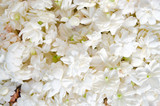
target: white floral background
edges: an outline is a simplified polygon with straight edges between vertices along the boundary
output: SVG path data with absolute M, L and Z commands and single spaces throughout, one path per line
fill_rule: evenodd
M 0 0 L 0 106 L 9 106 L 9 104 L 15 106 L 160 106 L 160 23 L 160 0 Z M 16 88 L 21 86 L 19 97 L 15 97 L 15 101 L 13 101 Z

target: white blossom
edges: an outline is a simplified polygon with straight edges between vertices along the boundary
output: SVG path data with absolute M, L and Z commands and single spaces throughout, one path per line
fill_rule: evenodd
M 39 0 L 41 1 L 37 0 L 30 0 L 30 4 L 33 9 L 44 10 L 47 8 L 49 9 L 52 8 L 53 1 L 51 0 Z
M 96 75 L 95 80 L 96 78 L 94 85 L 95 92 L 98 92 L 96 93 L 100 92 L 102 94 L 106 94 L 108 98 L 109 97 L 112 96 L 114 93 L 115 92 L 118 90 L 118 87 L 120 83 L 120 80 L 119 79 L 117 70 L 111 70 L 105 69 L 104 73 L 103 71 L 101 71 L 97 72 Z
M 135 40 L 136 34 L 132 33 L 134 34 L 129 34 L 129 32 L 125 30 L 124 31 L 122 28 L 121 33 L 122 34 L 120 38 L 117 34 L 115 37 L 115 41 L 116 43 L 111 45 L 110 47 L 111 53 L 113 53 L 118 56 L 130 57 L 132 53 L 136 51 L 136 48 L 138 45 L 137 41 L 136 43 Z
M 61 58 L 61 59 L 65 64 L 69 65 L 68 70 L 67 72 L 69 76 L 73 76 L 73 77 L 81 75 L 82 73 L 86 73 L 88 71 L 90 62 L 91 60 L 91 58 L 89 57 L 87 52 L 85 52 L 86 47 L 83 46 L 79 44 L 79 46 L 77 45 L 78 46 L 72 45 L 70 45 L 70 50 L 69 48 L 68 52 L 66 56 Z
M 38 23 L 32 22 L 28 22 L 30 23 L 26 23 L 25 27 L 19 34 L 20 37 L 21 35 L 23 39 L 23 43 L 25 40 L 29 40 L 34 43 L 35 43 L 35 45 L 41 44 L 42 43 L 42 39 L 43 35 L 44 32 L 41 31 L 41 27 Z M 22 35 L 23 33 L 23 37 Z
M 92 46 L 93 49 L 97 46 L 100 41 L 101 43 L 101 33 L 99 32 L 94 32 L 91 34 L 86 35 L 89 40 L 87 41 L 86 42 L 86 46 Z
M 142 86 L 149 86 L 147 85 L 151 86 L 152 89 L 156 88 L 157 89 L 158 89 L 160 85 L 159 84 L 159 71 L 160 67 L 159 63 L 158 63 L 154 60 L 153 60 L 148 64 L 150 65 L 146 64 L 145 67 L 138 67 L 140 68 L 136 69 L 137 75 L 137 77 Z
M 5 106 L 13 105 L 14 106 L 159 106 L 160 100 L 160 0 L 0 0 L 0 105 Z
M 156 0 L 150 0 L 152 1 L 148 0 L 141 0 L 138 5 L 137 11 L 136 14 L 137 18 L 139 19 L 141 24 L 147 24 L 147 23 L 151 25 L 157 24 L 156 23 L 156 21 L 160 21 L 160 20 L 159 16 L 160 18 L 160 13 L 159 8 L 160 10 L 159 6 L 160 4 L 159 4 L 160 2 Z

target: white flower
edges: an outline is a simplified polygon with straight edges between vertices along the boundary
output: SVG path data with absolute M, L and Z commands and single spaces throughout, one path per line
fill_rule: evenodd
M 43 91 L 45 92 L 49 92 L 47 94 L 47 98 L 50 98 L 56 95 L 57 93 L 59 96 L 59 100 L 61 101 L 58 101 L 62 103 L 62 100 L 63 98 L 66 94 L 66 92 L 70 93 L 70 89 L 72 88 L 68 88 L 72 86 L 72 80 L 68 79 L 64 79 L 66 78 L 60 80 L 56 79 L 51 80 L 53 81 L 48 81 L 43 87 Z
M 71 36 L 73 35 L 73 30 L 72 29 L 67 27 L 66 24 L 63 24 L 61 23 L 58 28 L 60 37 L 62 38 L 60 39 L 66 40 Z
M 78 17 L 73 16 L 73 17 L 70 18 L 68 22 L 69 26 L 74 27 L 79 25 L 80 23 L 80 21 Z
M 2 49 L 0 49 L 0 64 L 2 64 L 5 60 L 6 51 Z
M 154 33 L 148 32 L 145 37 L 140 37 L 139 41 L 139 45 L 142 49 L 142 53 L 145 58 L 148 58 L 152 55 L 158 54 L 159 55 L 160 54 L 159 49 L 160 51 L 160 46 L 159 48 L 160 43 L 157 36 L 155 35 L 152 34 Z
M 1 18 L 0 16 L 0 20 L 3 22 L 9 22 L 10 25 L 15 29 L 21 30 L 22 28 L 22 23 L 23 25 L 26 17 L 27 12 L 29 5 L 28 7 L 28 2 L 24 1 L 23 2 L 15 1 L 17 2 L 13 1 L 15 2 L 11 3 L 12 4 L 7 7 L 9 8 L 7 8 L 2 16 Z
M 115 54 L 117 56 L 122 56 L 127 57 L 131 56 L 132 53 L 136 51 L 136 46 L 137 48 L 138 44 L 139 43 L 135 42 L 136 34 L 132 33 L 134 34 L 131 33 L 130 35 L 129 31 L 127 31 L 123 29 L 121 31 L 122 36 L 121 34 L 121 36 L 120 38 L 117 34 L 115 37 L 115 41 L 116 43 L 111 45 L 110 48 L 111 53 Z
M 140 24 L 147 24 L 147 23 L 151 25 L 157 24 L 156 23 L 156 21 L 160 21 L 160 10 L 159 12 L 160 7 L 159 7 L 160 5 L 159 4 L 160 2 L 156 0 L 141 0 L 138 5 L 137 11 L 136 14 L 137 18 L 140 20 Z
M 79 15 L 80 14 L 81 24 L 88 25 L 92 23 L 94 18 L 93 17 L 96 11 L 96 8 L 95 7 L 92 7 L 92 8 L 87 8 L 86 10 L 85 8 L 81 9 L 81 13 L 78 14 Z M 82 14 L 81 14 L 82 13 Z
M 158 102 L 159 100 L 159 92 L 154 90 L 150 90 L 141 95 L 142 100 L 141 101 L 141 105 L 144 106 L 158 106 L 157 100 Z
M 98 10 L 95 14 L 94 19 L 96 23 L 96 24 L 98 27 L 98 28 L 101 32 L 110 31 L 112 35 L 116 35 L 115 34 L 120 27 L 121 27 L 123 23 L 125 18 L 121 13 L 121 11 L 116 12 L 111 15 L 109 14 L 111 13 L 106 13 L 110 16 L 106 16 L 106 14 Z
M 65 64 L 69 65 L 68 70 L 67 72 L 69 76 L 73 76 L 73 77 L 81 75 L 81 73 L 86 73 L 88 71 L 90 62 L 91 62 L 91 58 L 89 57 L 87 52 L 85 51 L 86 47 L 85 47 L 80 44 L 76 45 L 70 45 L 70 49 L 68 51 L 67 55 L 61 58 L 61 59 Z
M 37 94 L 36 94 L 32 96 L 29 95 L 22 92 L 21 95 L 21 97 L 17 99 L 17 101 L 16 105 L 20 106 L 18 105 L 29 106 L 34 106 L 38 105 L 47 106 L 44 100 L 42 100 L 42 98 Z
M 86 90 L 91 90 L 93 85 L 94 79 L 95 79 L 94 75 L 90 74 L 92 73 L 86 73 L 88 74 L 84 75 L 85 76 L 81 79 L 76 78 L 74 82 L 73 88 L 74 86 L 73 91 L 73 92 L 77 94 L 82 96 L 83 95 L 84 95 Z
M 122 14 L 129 14 L 129 13 L 133 14 L 135 11 L 135 6 L 137 2 L 137 0 L 119 0 L 118 3 L 118 7 L 122 10 Z
M 104 72 L 102 71 L 97 72 L 95 76 L 94 89 L 96 93 L 105 94 L 106 94 L 107 97 L 109 97 L 113 95 L 118 89 L 118 87 L 120 83 L 120 79 L 119 79 L 117 70 L 109 70 L 106 68 Z
M 89 40 L 85 42 L 86 46 L 89 46 L 87 47 L 92 46 L 93 50 L 99 43 L 100 41 L 101 43 L 101 33 L 99 32 L 94 32 L 91 34 L 86 35 Z
M 25 16 L 26 14 L 26 12 L 28 8 L 28 2 L 24 1 L 22 2 L 16 2 L 9 6 L 9 9 L 11 13 L 10 14 L 18 12 L 19 13 L 21 14 L 19 15 Z M 16 17 L 12 17 L 13 19 Z
M 96 106 L 103 106 L 103 100 L 104 98 L 103 97 L 98 95 L 99 94 L 95 94 L 91 92 L 87 92 L 86 96 L 87 102 L 89 105 Z
M 53 31 L 54 27 L 50 27 L 47 34 L 45 36 L 45 40 L 43 42 L 49 45 L 53 42 L 53 39 L 54 41 L 57 35 L 57 33 L 54 29 Z
M 6 50 L 0 49 L 0 74 L 1 72 L 0 77 L 0 81 L 9 79 L 10 78 L 8 74 L 5 70 L 4 67 L 6 65 L 4 65 L 6 54 L 8 52 L 4 51 Z
M 101 9 L 105 12 L 114 11 L 112 10 L 116 9 L 118 0 L 100 0 L 99 4 Z
M 137 75 L 138 76 L 136 76 L 141 85 L 145 87 L 145 86 L 149 86 L 153 89 L 159 89 L 160 85 L 160 79 L 159 81 L 160 75 L 160 71 L 159 73 L 160 68 L 160 64 L 158 63 L 154 60 L 153 60 L 148 64 L 150 65 L 146 64 L 145 67 L 140 67 L 136 69 Z
M 95 53 L 97 54 L 89 54 L 91 55 L 95 55 L 93 56 L 92 56 L 92 60 L 90 65 L 92 66 L 90 67 L 95 67 L 96 70 L 102 70 L 107 67 L 108 68 L 114 68 L 112 69 L 117 68 L 117 64 L 119 63 L 121 59 L 117 56 L 112 55 L 108 52 L 110 51 L 107 51 L 103 48 L 97 52 Z M 93 50 L 95 50 L 94 48 Z
M 1 6 L 0 15 L 2 15 L 7 7 L 14 2 L 16 1 L 11 1 L 3 0 L 2 2 L 1 0 L 0 8 Z
M 40 103 L 44 104 L 45 103 L 44 99 L 43 101 L 41 101 L 43 97 L 45 94 L 45 93 L 42 89 L 44 85 L 43 84 L 42 82 L 37 82 L 33 80 L 30 81 L 29 80 L 26 84 L 26 82 L 22 85 L 21 86 L 21 94 L 20 92 L 21 98 L 18 98 L 17 104 L 20 105 L 20 104 L 26 102 L 24 101 L 29 102 L 31 98 L 32 99 L 34 100 L 30 102 L 32 103 L 31 104 L 34 103 L 32 104 L 36 104 L 37 100 L 39 100 L 39 104 Z M 27 106 L 29 105 L 29 103 L 26 103 Z M 25 99 L 27 100 L 24 100 Z
M 20 66 L 22 62 L 21 58 L 16 58 L 19 57 L 21 54 L 22 56 L 22 54 L 24 50 L 24 46 L 20 47 L 19 51 L 15 49 L 19 48 L 17 47 L 20 46 L 20 43 L 16 43 L 12 45 L 11 45 L 8 50 L 8 52 L 6 56 L 6 61 L 8 70 L 15 72 L 15 71 L 19 71 L 20 70 Z M 15 50 L 19 53 L 14 53 L 15 51 Z M 15 61 L 16 59 L 16 63 Z
M 53 29 L 53 30 L 57 29 L 55 26 L 55 25 L 57 18 L 55 16 L 54 12 L 48 12 L 36 10 L 30 10 L 30 12 L 27 17 L 27 19 L 28 17 L 31 21 L 36 22 L 42 26 L 43 27 L 44 26 L 48 33 L 49 27 Z M 48 24 L 53 24 L 51 26 Z
M 92 7 L 96 5 L 97 4 L 93 1 L 83 0 L 74 0 L 74 4 L 79 6 L 77 8 L 78 10 L 83 8 L 86 7 Z
M 48 97 L 52 97 L 53 96 L 60 91 L 61 87 L 61 82 L 58 80 L 55 79 L 50 83 L 45 84 L 43 90 L 44 88 L 44 91 L 50 90 L 48 94 Z M 55 85 L 57 86 L 54 86 Z
M 26 40 L 30 40 L 31 42 L 35 43 L 35 45 L 41 44 L 42 43 L 42 39 L 44 32 L 41 31 L 41 27 L 38 23 L 34 22 L 28 22 L 27 24 L 26 22 L 24 29 L 20 31 L 22 32 L 19 33 L 19 36 L 22 36 L 23 42 Z
M 68 79 L 68 78 L 62 76 L 65 76 L 64 70 L 65 70 L 67 69 L 63 66 L 62 65 L 61 63 L 53 63 L 50 68 L 49 71 L 47 71 L 43 77 L 43 80 L 47 81 L 43 87 L 43 90 L 46 94 L 47 92 L 47 98 L 50 98 L 56 95 L 57 93 L 59 96 L 59 102 L 62 102 L 63 97 L 66 95 L 66 92 L 70 93 L 72 88 L 72 86 L 71 88 L 73 82 L 72 79 Z
M 100 57 L 101 56 L 96 55 L 91 57 L 93 58 L 92 59 L 90 65 L 92 67 L 96 67 L 94 68 L 92 69 L 101 70 L 105 68 L 105 64 Z M 106 62 L 106 64 L 107 64 L 107 63 Z
M 122 61 L 120 64 L 119 69 L 118 67 L 119 73 L 119 77 L 124 77 L 130 75 L 131 71 L 134 71 L 132 70 L 133 66 L 131 64 L 130 66 L 129 60 L 130 62 L 129 58 L 128 61 Z
M 53 4 L 52 0 L 30 0 L 30 2 L 29 2 L 32 8 L 35 9 L 42 10 L 46 10 L 47 7 L 49 9 L 52 8 L 52 4 Z
M 123 26 L 129 29 L 129 27 L 132 27 L 136 25 L 137 21 L 137 19 L 135 17 L 131 16 L 129 17 L 124 21 Z M 136 29 L 133 29 L 133 33 L 134 31 Z
M 160 16 L 160 0 L 9 0 L 0 0 L 0 105 L 6 106 L 10 105 L 9 101 L 14 98 L 10 96 L 15 95 L 15 91 L 18 86 L 21 85 L 20 96 L 13 105 L 16 106 L 102 106 L 106 105 L 117 106 L 156 106 L 156 104 L 160 99 Z
M 0 74 L 1 72 L 0 77 L 0 81 L 5 80 L 11 79 L 10 78 L 10 77 L 6 71 L 5 72 L 4 66 L 0 65 Z
M 32 79 L 37 80 L 42 79 L 40 78 L 44 78 L 43 77 L 44 74 L 42 74 L 46 71 L 44 70 L 48 70 L 49 67 L 45 66 L 47 65 L 46 61 L 46 57 L 45 59 L 42 53 L 39 53 L 42 51 L 36 50 L 33 49 L 34 51 L 30 60 L 30 64 L 29 64 L 27 69 L 29 69 L 27 70 L 32 72 Z
M 91 106 L 89 105 L 94 106 L 104 106 L 103 101 L 104 98 L 102 98 L 104 97 L 97 94 L 93 93 L 95 92 L 89 91 L 86 93 L 84 93 L 86 94 L 81 97 L 79 97 L 80 99 L 79 98 L 79 103 L 76 104 L 79 106 L 83 106 L 81 105 L 89 106 L 87 105 Z
M 31 78 L 31 72 L 25 69 L 24 66 L 22 69 L 23 63 L 21 62 L 24 62 L 28 60 L 30 53 L 30 45 L 27 46 L 22 43 L 16 42 L 18 43 L 15 43 L 10 46 L 9 45 L 8 51 L 6 55 L 6 57 L 5 64 L 6 62 L 5 71 L 9 72 L 7 73 L 10 74 L 11 78 L 11 80 L 18 82 L 21 82 L 22 84 L 22 80 L 26 80 Z
M 4 83 L 0 83 L 0 104 L 4 104 L 5 102 L 9 102 L 10 101 L 10 97 L 15 93 L 14 89 L 15 91 L 16 87 L 18 84 L 11 82 L 10 81 L 10 80 L 6 82 L 3 84 Z
M 73 5 L 72 4 L 72 0 L 59 0 L 63 3 L 61 5 L 61 9 L 62 9 L 66 10 L 71 8 L 75 6 Z
M 115 106 L 140 106 L 140 101 L 139 96 L 134 93 L 136 92 L 125 87 L 129 87 L 122 84 L 121 86 L 120 84 L 120 87 L 117 92 L 117 93 L 112 96 L 112 98 L 108 98 L 109 100 L 108 101 L 110 105 Z
M 56 79 L 61 80 L 62 79 L 64 72 L 65 69 L 66 71 L 66 67 L 63 66 L 61 62 L 56 62 L 58 63 L 53 63 L 52 62 L 51 67 L 49 67 L 48 71 L 46 71 L 43 77 L 43 80 L 47 80 L 45 81 L 50 80 Z
M 134 67 L 138 67 L 143 65 L 144 63 L 143 59 L 144 57 L 143 53 L 142 53 L 141 49 L 136 49 L 136 52 L 132 53 L 131 63 L 133 66 Z
M 57 52 L 57 55 L 62 56 L 64 56 L 66 49 L 67 51 L 68 46 L 66 45 L 68 45 L 66 41 L 65 43 L 63 40 L 56 38 L 56 41 L 52 44 L 54 48 L 50 51 Z
M 82 74 L 80 73 L 84 73 L 87 72 L 89 68 L 89 64 L 91 60 L 90 57 L 89 57 L 86 55 L 80 54 L 76 51 L 71 51 L 71 55 L 67 57 L 64 57 L 61 59 L 65 64 L 69 65 L 68 71 L 68 75 L 71 76 L 76 76 Z
M 86 24 L 84 25 L 89 24 L 93 21 L 92 20 L 88 18 L 84 18 L 81 20 L 81 24 Z

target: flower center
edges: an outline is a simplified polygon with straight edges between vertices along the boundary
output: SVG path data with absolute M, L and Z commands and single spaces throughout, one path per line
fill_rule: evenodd
M 30 53 L 32 54 L 30 55 L 36 55 L 37 54 L 35 50 L 33 48 Z
M 61 6 L 62 1 L 60 0 L 55 0 L 54 3 L 55 1 L 56 5 Z
M 38 21 L 38 24 L 41 25 L 44 23 L 42 21 Z
M 122 98 L 122 94 L 117 94 L 117 96 L 120 100 Z
M 86 93 L 82 96 L 85 98 L 86 98 Z
M 110 0 L 110 2 L 115 2 L 115 0 Z
M 70 39 L 70 41 L 74 41 L 74 36 L 72 35 Z
M 52 61 L 55 63 L 59 61 L 61 57 L 62 56 L 55 55 L 54 57 L 53 55 Z
M 147 75 L 147 78 L 150 78 L 150 75 Z
M 16 21 L 20 20 L 20 14 L 18 13 L 17 12 L 14 16 L 14 18 Z
M 108 82 L 108 77 L 105 77 L 105 81 Z
M 121 61 L 130 61 L 130 58 L 128 57 L 122 57 Z
M 135 86 L 135 83 L 131 81 L 132 86 Z

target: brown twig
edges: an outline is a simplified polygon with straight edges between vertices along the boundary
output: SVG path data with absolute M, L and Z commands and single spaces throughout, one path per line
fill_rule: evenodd
M 105 100 L 102 102 L 106 105 L 104 106 L 112 106 L 108 104 L 107 101 L 108 101 L 107 97 L 103 99 Z
M 12 95 L 9 103 L 10 103 L 10 106 L 12 106 L 17 100 L 20 96 L 21 90 L 21 85 L 17 87 L 14 94 Z

